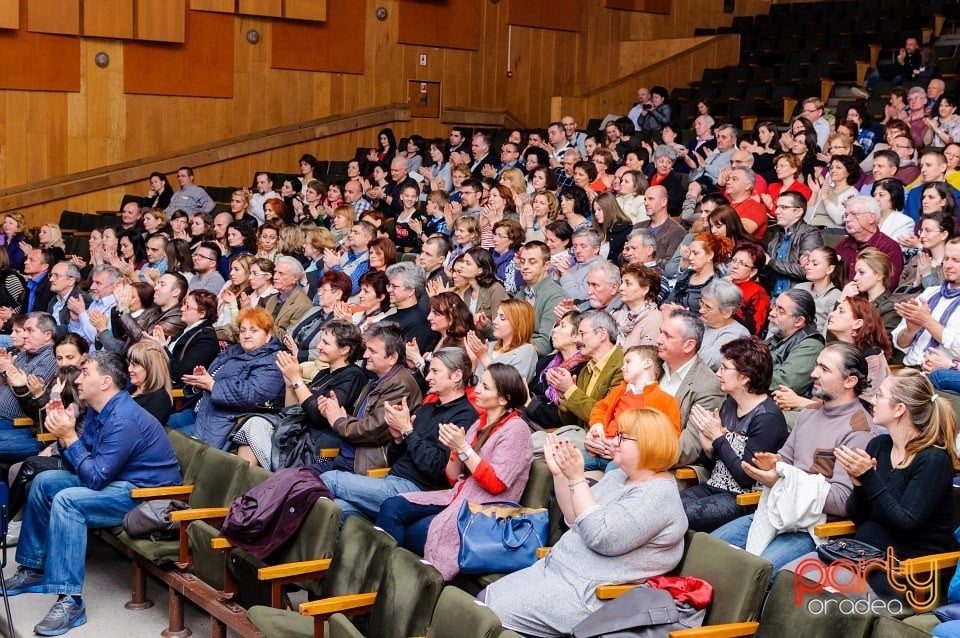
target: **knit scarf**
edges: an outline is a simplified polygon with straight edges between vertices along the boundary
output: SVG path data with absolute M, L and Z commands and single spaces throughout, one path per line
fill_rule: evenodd
M 960 305 L 960 287 L 955 288 L 951 288 L 948 282 L 943 282 L 937 292 L 928 300 L 928 307 L 933 311 L 943 298 L 949 301 L 949 305 L 938 321 L 942 325 L 947 326 L 952 316 Z M 927 333 L 926 329 L 920 329 L 915 337 L 913 343 L 915 344 L 922 334 Z M 937 347 L 940 343 L 931 336 L 930 339 L 929 347 Z
M 559 367 L 567 370 L 572 373 L 575 368 L 588 361 L 589 358 L 577 351 L 565 361 L 559 353 L 551 360 L 540 374 L 540 381 L 546 385 L 545 376 L 548 370 Z M 560 396 L 557 390 L 551 386 L 547 385 L 545 395 L 552 404 L 559 405 Z

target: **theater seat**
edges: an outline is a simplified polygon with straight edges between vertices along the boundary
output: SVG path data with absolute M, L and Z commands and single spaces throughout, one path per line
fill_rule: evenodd
M 500 635 L 502 627 L 499 619 L 489 608 L 479 603 L 473 596 L 454 586 L 447 586 L 442 591 L 432 618 L 426 638 L 496 638 Z

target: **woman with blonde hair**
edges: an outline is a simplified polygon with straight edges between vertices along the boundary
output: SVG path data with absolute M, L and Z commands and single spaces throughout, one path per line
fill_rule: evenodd
M 156 233 L 163 232 L 167 229 L 167 219 L 166 215 L 163 211 L 155 209 L 149 209 L 144 214 L 142 220 L 146 238 Z
M 499 178 L 499 184 L 507 187 L 513 195 L 518 209 L 524 204 L 528 203 L 530 198 L 527 188 L 526 177 L 521 169 L 515 167 L 503 170 Z
M 632 222 L 619 205 L 614 195 L 607 193 L 602 193 L 594 199 L 592 206 L 593 212 L 593 229 L 601 235 L 601 246 L 600 255 L 615 264 L 619 264 L 623 249 L 628 235 L 632 228 Z
M 239 302 L 239 296 L 250 288 L 251 280 L 250 273 L 252 265 L 257 258 L 250 254 L 243 254 L 234 258 L 230 263 L 229 278 L 221 290 L 218 301 L 218 318 L 214 324 L 214 328 L 231 327 L 235 325 L 235 320 L 240 311 Z
M 551 191 L 542 191 L 534 194 L 530 202 L 518 210 L 520 222 L 525 231 L 525 241 L 544 241 L 546 228 L 557 216 L 559 209 L 559 200 Z
M 549 556 L 522 570 L 509 574 L 489 586 L 479 596 L 500 618 L 504 627 L 529 635 L 543 636 L 569 634 L 574 627 L 602 604 L 595 595 L 598 583 L 633 583 L 670 572 L 682 559 L 687 522 L 675 481 L 669 471 L 679 456 L 679 442 L 670 420 L 657 409 L 629 410 L 619 417 L 614 459 L 617 467 L 592 486 L 585 479 L 583 454 L 571 443 L 548 433 L 544 449 L 544 458 L 552 474 L 557 503 L 571 527 L 552 548 Z
M 243 221 L 245 218 L 254 219 L 250 211 L 251 194 L 247 191 L 243 190 L 236 190 L 231 195 L 231 199 L 229 204 L 231 213 L 234 217 L 234 221 Z
M 874 248 L 866 248 L 857 254 L 853 279 L 842 289 L 838 303 L 849 297 L 860 296 L 871 302 L 881 315 L 885 327 L 889 333 L 898 325 L 901 319 L 894 309 L 894 299 L 888 288 L 893 272 L 893 267 L 890 259 L 884 252 Z
M 0 235 L 0 246 L 5 247 L 8 254 L 11 269 L 22 271 L 27 251 L 31 249 L 30 240 L 30 232 L 23 213 L 11 211 L 4 214 L 2 228 Z
M 473 331 L 467 333 L 466 348 L 468 353 L 476 362 L 476 376 L 480 378 L 485 368 L 489 367 L 491 363 L 504 363 L 518 370 L 528 384 L 533 378 L 538 360 L 538 354 L 531 342 L 535 326 L 535 313 L 533 307 L 524 300 L 508 299 L 501 302 L 492 322 L 494 340 L 486 343 Z
M 333 238 L 337 245 L 341 245 L 343 241 L 349 233 L 356 220 L 356 214 L 354 208 L 349 205 L 341 205 L 334 209 L 331 229 Z
M 172 397 L 172 384 L 169 365 L 169 356 L 163 346 L 153 340 L 145 339 L 131 345 L 126 355 L 132 391 L 131 395 L 135 402 L 157 418 L 160 423 L 166 425 L 173 408 Z
M 45 223 L 40 227 L 38 235 L 39 247 L 44 250 L 48 249 L 53 251 L 55 256 L 55 261 L 59 262 L 65 259 L 65 245 L 60 227 L 56 224 L 50 223 Z

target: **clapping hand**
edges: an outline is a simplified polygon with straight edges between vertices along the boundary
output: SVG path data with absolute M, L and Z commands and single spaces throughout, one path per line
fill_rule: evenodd
M 950 357 L 945 354 L 938 348 L 930 348 L 925 354 L 922 366 L 923 371 L 928 374 L 936 370 L 947 369 L 951 367 L 952 361 Z
M 11 365 L 6 368 L 7 379 L 9 386 L 19 387 L 23 387 L 27 385 L 28 375 L 17 367 Z
M 580 452 L 571 442 L 559 439 L 555 434 L 547 433 L 544 447 L 544 457 L 551 472 L 555 476 L 563 475 L 570 482 L 578 481 L 584 479 L 584 461 L 583 456 Z
M 44 380 L 35 375 L 32 374 L 27 377 L 26 385 L 32 397 L 38 397 L 43 393 L 44 385 Z M 60 390 L 62 390 L 63 382 L 62 380 L 58 380 L 54 385 L 51 391 L 57 388 L 59 383 Z
M 91 324 L 98 333 L 105 331 L 109 325 L 109 319 L 102 311 L 96 310 L 92 310 L 88 313 L 88 317 Z
M 340 259 L 340 254 L 330 249 L 325 249 L 323 256 L 323 261 L 325 269 L 330 269 L 335 266 L 339 265 Z
M 341 418 L 346 418 L 348 415 L 345 409 L 339 403 L 338 399 L 332 390 L 328 396 L 319 395 L 317 401 L 318 409 L 327 421 L 331 425 Z
M 917 330 L 923 327 L 931 317 L 931 312 L 929 306 L 925 300 L 916 297 L 916 299 L 900 302 L 894 304 L 894 310 L 906 321 L 908 330 Z
M 385 402 L 384 417 L 389 430 L 395 442 L 400 442 L 404 433 L 412 430 L 416 417 L 411 415 L 407 403 L 406 397 L 402 397 L 400 403 Z
M 560 367 L 556 367 L 546 371 L 546 379 L 549 385 L 555 389 L 561 395 L 563 395 L 576 384 L 576 380 L 567 369 Z
M 554 307 L 554 314 L 557 321 L 559 321 L 567 313 L 577 308 L 573 299 L 564 299 Z
M 438 429 L 438 441 L 453 452 L 459 452 L 468 447 L 464 430 L 460 427 L 451 423 L 440 423 Z
M 779 477 L 776 470 L 776 464 L 780 459 L 779 455 L 765 452 L 758 452 L 754 454 L 753 463 L 742 461 L 741 466 L 745 473 L 767 487 L 771 487 L 775 484 Z
M 483 312 L 479 312 L 474 315 L 474 321 L 476 328 L 480 331 L 484 331 L 490 324 L 489 317 Z
M 87 310 L 83 299 L 81 295 L 76 295 L 68 298 L 67 303 L 68 310 L 74 315 L 79 317 Z
M 202 390 L 211 391 L 214 385 L 214 379 L 203 366 L 196 366 L 194 369 L 192 374 L 184 374 L 182 378 L 184 383 L 195 387 Z
M 46 417 L 44 423 L 45 429 L 61 440 L 64 446 L 68 446 L 77 440 L 76 427 L 76 417 L 73 410 L 66 410 L 61 402 L 49 402 L 46 407 Z
M 415 339 L 411 339 L 410 341 L 406 342 L 405 347 L 406 362 L 409 367 L 416 367 L 419 362 L 423 360 L 423 356 L 418 347 L 418 345 Z
M 844 469 L 854 482 L 855 485 L 860 485 L 857 479 L 870 469 L 876 469 L 877 461 L 873 458 L 863 449 L 852 449 L 844 445 L 834 449 L 834 453 L 836 460 Z
M 694 424 L 698 429 L 702 436 L 711 442 L 724 435 L 726 431 L 721 422 L 718 410 L 709 411 L 699 404 L 694 404 L 691 409 L 690 417 Z
M 479 338 L 475 331 L 469 331 L 466 336 L 465 340 L 466 350 L 471 355 L 474 360 L 481 360 L 487 353 L 487 342 Z
M 281 372 L 287 385 L 292 386 L 294 383 L 302 381 L 302 375 L 299 363 L 296 356 L 284 351 L 278 351 L 276 359 L 276 365 Z

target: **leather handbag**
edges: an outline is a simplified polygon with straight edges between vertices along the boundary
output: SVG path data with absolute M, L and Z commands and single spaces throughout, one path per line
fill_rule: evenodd
M 501 501 L 478 504 L 464 501 L 461 506 L 457 521 L 460 537 L 459 566 L 462 573 L 473 574 L 509 573 L 532 565 L 536 560 L 536 549 L 543 546 L 547 537 L 549 522 L 548 510 L 544 508 L 526 508 L 514 502 Z
M 846 559 L 854 562 L 873 559 L 883 559 L 887 555 L 884 551 L 870 544 L 851 538 L 843 538 L 841 539 L 830 539 L 817 547 L 817 554 L 821 561 L 828 565 L 839 559 Z
M 159 499 L 142 502 L 124 516 L 122 525 L 124 529 L 131 538 L 149 538 L 153 540 L 169 540 L 179 537 L 179 524 L 170 520 L 170 513 L 179 510 L 189 509 L 189 505 L 184 501 L 168 499 Z

